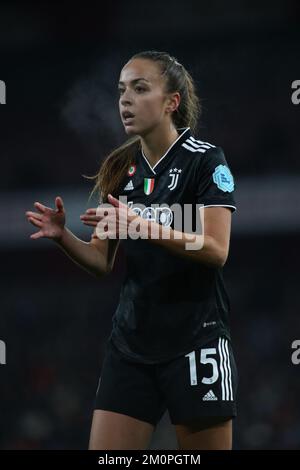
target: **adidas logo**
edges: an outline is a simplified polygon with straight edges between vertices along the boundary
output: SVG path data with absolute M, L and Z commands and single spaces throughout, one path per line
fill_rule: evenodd
M 124 188 L 125 191 L 133 190 L 134 188 L 132 180 L 130 180 Z
M 209 390 L 204 396 L 202 399 L 204 401 L 217 401 L 218 399 L 212 390 Z

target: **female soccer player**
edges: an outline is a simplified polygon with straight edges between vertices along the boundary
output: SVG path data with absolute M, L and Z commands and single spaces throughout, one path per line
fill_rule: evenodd
M 74 262 L 98 277 L 111 272 L 119 243 L 123 244 L 127 261 L 127 273 L 122 286 L 119 304 L 113 318 L 113 327 L 107 343 L 96 398 L 90 440 L 90 449 L 144 449 L 148 447 L 154 428 L 167 408 L 175 428 L 180 449 L 232 449 L 232 419 L 236 414 L 237 371 L 231 345 L 228 316 L 230 306 L 221 271 L 228 256 L 232 213 L 236 208 L 233 196 L 234 181 L 221 148 L 194 138 L 200 108 L 192 77 L 177 60 L 164 52 L 146 51 L 134 55 L 121 70 L 119 85 L 119 110 L 128 140 L 105 159 L 97 175 L 93 191 L 99 190 L 99 207 L 88 209 L 81 217 L 83 223 L 95 227 L 90 243 L 79 240 L 65 226 L 65 215 L 62 198 L 56 197 L 56 211 L 36 201 L 37 212 L 26 212 L 29 221 L 39 229 L 31 238 L 47 237 L 53 239 Z

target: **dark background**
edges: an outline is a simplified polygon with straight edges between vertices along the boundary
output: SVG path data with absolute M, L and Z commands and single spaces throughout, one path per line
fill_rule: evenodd
M 94 396 L 102 364 L 104 343 L 110 332 L 112 315 L 117 304 L 125 264 L 120 253 L 113 273 L 100 282 L 79 268 L 50 240 L 28 238 L 36 229 L 27 223 L 25 213 L 36 200 L 53 207 L 55 196 L 60 195 L 65 203 L 68 227 L 80 238 L 89 241 L 91 229 L 82 226 L 79 217 L 91 204 L 87 200 L 93 184 L 82 176 L 95 174 L 103 157 L 126 138 L 118 114 L 117 82 L 121 68 L 135 52 L 151 49 L 167 51 L 185 65 L 195 79 L 203 110 L 197 137 L 222 147 L 236 180 L 237 210 L 233 216 L 231 247 L 224 274 L 232 305 L 231 320 L 233 343 L 240 374 L 239 415 L 235 422 L 234 447 L 240 449 L 287 449 L 300 447 L 300 367 L 291 363 L 291 343 L 300 337 L 299 304 L 300 165 L 299 140 L 300 105 L 292 104 L 292 82 L 300 78 L 300 4 L 296 0 L 265 2 L 241 0 L 169 2 L 106 1 L 93 8 L 84 4 L 0 4 L 0 79 L 6 82 L 7 104 L 0 107 L 1 194 L 0 201 L 1 304 L 0 339 L 6 343 L 6 365 L 0 365 L 0 449 L 74 449 L 87 447 Z M 166 415 L 153 436 L 152 448 L 176 448 L 173 430 Z

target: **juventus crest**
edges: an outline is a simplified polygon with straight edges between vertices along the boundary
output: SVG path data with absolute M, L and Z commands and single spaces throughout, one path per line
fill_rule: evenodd
M 175 189 L 177 185 L 179 177 L 182 171 L 182 169 L 173 168 L 175 169 L 169 169 L 169 176 L 171 177 L 171 181 L 168 187 L 170 190 L 171 191 Z

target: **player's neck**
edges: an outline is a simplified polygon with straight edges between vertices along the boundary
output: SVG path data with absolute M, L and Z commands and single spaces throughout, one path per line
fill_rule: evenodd
M 141 142 L 143 151 L 145 156 L 149 162 L 152 167 L 154 166 L 167 151 L 172 144 L 177 140 L 179 134 L 175 127 L 168 126 L 167 128 L 160 127 L 155 129 L 149 134 L 147 136 L 141 137 Z

